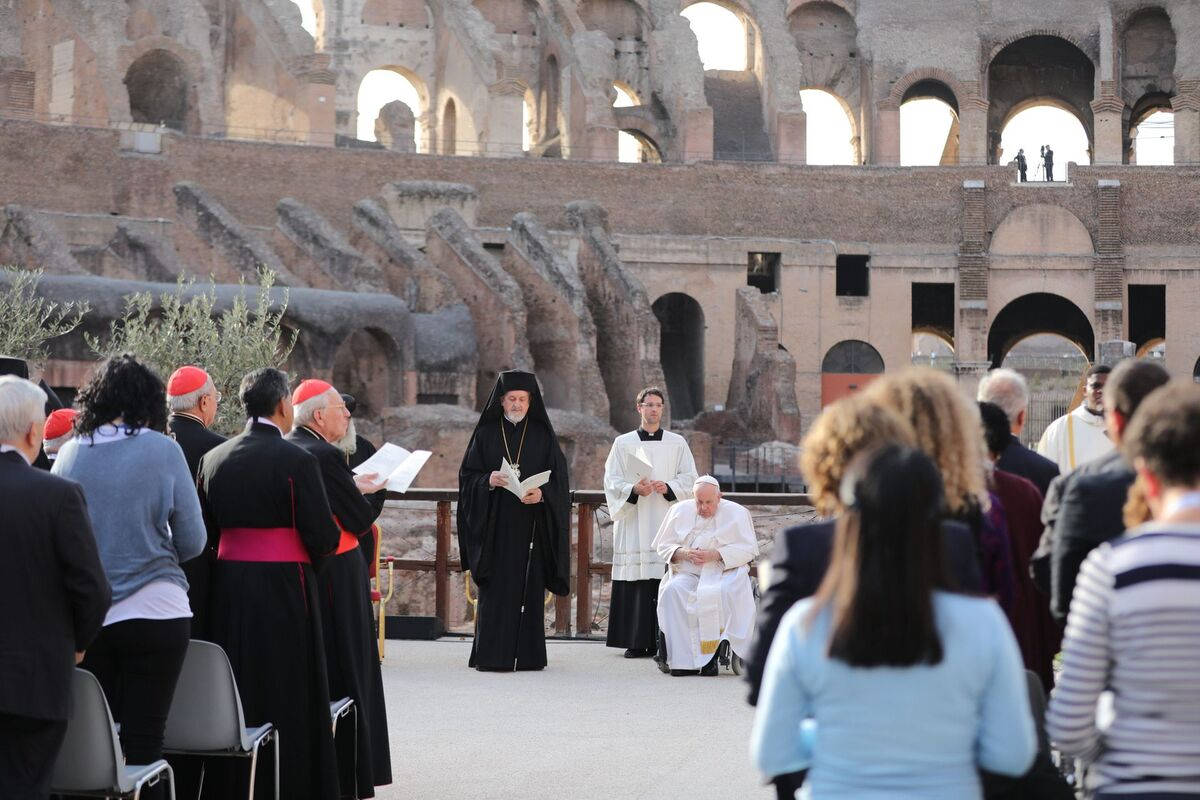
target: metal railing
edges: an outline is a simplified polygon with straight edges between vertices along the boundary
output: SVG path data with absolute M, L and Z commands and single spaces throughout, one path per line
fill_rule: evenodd
M 594 576 L 611 578 L 611 564 L 595 560 L 593 555 L 595 532 L 593 513 L 606 503 L 604 492 L 596 490 L 575 490 L 570 494 L 575 518 L 573 544 L 575 552 L 571 581 L 571 595 L 555 597 L 554 633 L 558 636 L 586 637 L 590 635 L 593 610 L 591 584 Z M 457 489 L 411 489 L 403 494 L 388 491 L 387 500 L 431 502 L 436 504 L 435 554 L 433 559 L 405 559 L 385 557 L 395 571 L 433 572 L 434 577 L 434 608 L 439 630 L 449 631 L 451 572 L 462 572 L 461 560 L 451 560 L 454 527 L 450 505 L 458 501 Z M 804 494 L 730 493 L 723 494 L 724 498 L 748 507 L 763 506 L 811 506 L 810 497 Z M 574 626 L 570 617 L 574 600 Z

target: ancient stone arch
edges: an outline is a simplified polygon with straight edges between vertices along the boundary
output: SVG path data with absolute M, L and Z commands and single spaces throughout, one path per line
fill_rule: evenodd
M 883 372 L 885 367 L 884 361 L 878 350 L 867 342 L 859 340 L 844 340 L 835 344 L 826 352 L 821 365 L 821 405 L 825 406 L 864 387 L 874 376 Z
M 141 55 L 130 64 L 123 81 L 128 93 L 131 119 L 135 122 L 160 125 L 188 133 L 200 133 L 200 118 L 193 76 L 179 56 L 167 49 L 155 48 Z
M 999 367 L 1010 349 L 1021 340 L 1035 334 L 1043 333 L 1056 334 L 1076 344 L 1089 360 L 1095 357 L 1095 334 L 1091 323 L 1079 306 L 1062 296 L 1045 292 L 1038 292 L 1024 295 L 1006 304 L 991 322 L 988 334 L 988 358 L 993 367 Z
M 991 256 L 1022 255 L 1043 256 L 1058 255 L 1091 257 L 1094 253 L 1094 242 L 1086 226 L 1071 212 L 1059 206 L 1048 204 L 1029 204 L 1012 209 L 995 229 L 989 249 Z
M 383 408 L 403 404 L 405 395 L 404 376 L 400 368 L 400 348 L 390 335 L 378 328 L 364 327 L 350 333 L 338 347 L 333 360 L 333 383 L 340 391 L 355 395 L 362 416 L 377 417 Z

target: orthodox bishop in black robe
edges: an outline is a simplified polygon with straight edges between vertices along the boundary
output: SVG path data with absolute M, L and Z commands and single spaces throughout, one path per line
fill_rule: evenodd
M 339 765 L 342 769 L 343 794 L 351 793 L 355 782 L 359 798 L 374 797 L 374 786 L 391 783 L 390 750 L 381 672 L 373 626 L 367 565 L 360 549 L 360 538 L 372 536 L 372 525 L 378 513 L 356 485 L 344 453 L 309 427 L 298 426 L 285 438 L 317 457 L 331 510 L 340 529 L 340 541 L 335 554 L 324 560 L 317 574 L 330 693 L 331 698 L 351 697 L 357 706 L 357 776 L 347 775 L 344 762 L 352 756 L 339 747 Z
M 255 417 L 243 432 L 208 452 L 201 460 L 198 482 L 201 503 L 210 537 L 218 542 L 218 559 L 214 567 L 209 610 L 209 639 L 225 648 L 234 670 L 248 726 L 273 722 L 281 737 L 280 796 L 294 800 L 331 800 L 340 796 L 331 726 L 327 672 L 314 561 L 336 550 L 341 534 L 331 512 L 316 457 L 282 438 L 281 430 L 272 423 Z M 259 765 L 256 796 L 271 797 L 271 770 Z M 235 793 L 218 791 L 216 796 L 246 796 L 245 788 Z
M 536 670 L 546 667 L 544 595 L 546 589 L 561 596 L 569 593 L 569 522 L 570 500 L 567 464 L 555 435 L 534 374 L 510 370 L 500 374 L 469 443 L 459 472 L 458 535 L 462 562 L 479 587 L 476 632 L 469 665 L 483 671 Z M 504 459 L 518 468 L 522 480 L 550 469 L 550 481 L 541 487 L 541 502 L 525 504 L 506 488 L 493 486 L 489 480 Z M 523 418 L 513 421 L 506 417 L 501 403 L 507 392 L 522 391 L 529 393 L 528 411 Z
M 188 598 L 193 613 L 190 638 L 208 640 L 207 630 L 208 600 L 210 592 L 212 567 L 216 560 L 216 540 L 210 536 L 208 543 L 201 555 L 180 564 L 188 581 Z M 168 429 L 183 451 L 191 474 L 196 479 L 201 458 L 210 450 L 226 441 L 224 437 L 212 431 L 198 418 L 189 414 L 177 412 L 168 416 Z

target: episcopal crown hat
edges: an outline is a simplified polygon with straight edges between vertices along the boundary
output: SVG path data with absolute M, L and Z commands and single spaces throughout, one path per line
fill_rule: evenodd
M 64 408 L 55 410 L 46 418 L 43 431 L 43 439 L 52 440 L 65 436 L 72 431 L 74 421 L 78 413 L 75 409 Z
M 209 382 L 210 378 L 207 372 L 199 367 L 189 365 L 180 367 L 171 374 L 167 383 L 167 396 L 172 397 L 179 397 L 199 390 Z

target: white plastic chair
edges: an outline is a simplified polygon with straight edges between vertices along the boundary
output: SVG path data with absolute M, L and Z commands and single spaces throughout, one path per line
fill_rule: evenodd
M 279 732 L 269 723 L 251 728 L 246 726 L 241 701 L 232 667 L 224 650 L 218 645 L 206 641 L 190 640 L 167 720 L 164 741 L 164 753 L 175 755 L 246 758 L 250 759 L 249 800 L 253 800 L 259 751 L 269 741 L 274 743 L 274 798 L 279 800 Z M 201 784 L 205 773 L 201 768 Z
M 63 743 L 55 764 L 51 781 L 52 793 L 95 797 L 140 798 L 143 788 L 157 784 L 165 774 L 168 781 L 170 800 L 175 800 L 174 774 L 169 764 L 161 759 L 147 765 L 126 765 L 108 704 L 99 681 L 92 673 L 76 668 L 72 683 L 72 709 Z

